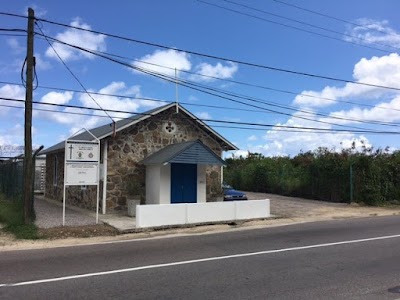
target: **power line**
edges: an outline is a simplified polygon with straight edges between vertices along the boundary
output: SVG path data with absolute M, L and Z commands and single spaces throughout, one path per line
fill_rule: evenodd
M 277 129 L 275 128 L 270 129 L 277 132 L 304 133 L 328 134 L 345 134 L 354 133 L 348 131 L 340 132 L 336 132 L 322 131 L 318 128 L 313 129 L 315 130 L 307 129 L 302 130 L 299 126 L 299 130 L 291 129 L 279 128 Z M 33 110 L 38 111 L 42 111 L 46 112 L 66 114 L 79 115 L 95 117 L 99 117 L 108 118 L 108 116 L 102 115 L 92 114 L 86 113 L 82 113 L 67 111 L 62 111 L 46 109 L 37 108 L 33 108 Z M 267 129 L 265 128 L 245 127 L 235 126 L 213 125 L 207 124 L 213 128 L 221 128 L 234 129 L 264 131 Z M 16 106 L 0 104 L 0 107 L 5 107 L 19 109 L 24 109 L 20 106 Z M 387 133 L 375 132 L 371 132 L 367 134 L 375 135 L 376 134 L 385 134 Z M 118 119 L 131 119 L 129 118 L 124 118 L 113 116 L 113 118 Z M 272 127 L 276 125 L 271 125 Z
M 242 7 L 265 14 L 293 22 L 332 33 L 341 35 L 370 43 L 377 45 L 386 47 L 394 49 L 398 51 L 400 48 L 396 47 L 390 45 L 374 42 L 362 37 L 358 37 L 345 33 L 334 30 L 302 21 L 280 15 L 273 13 L 257 8 L 230 0 L 221 0 L 241 7 Z M 224 9 L 240 14 L 259 19 L 269 22 L 273 22 L 275 24 L 287 27 L 289 25 L 269 20 L 235 10 L 230 9 L 226 7 L 220 6 L 201 0 L 197 0 L 197 1 L 223 9 Z M 335 39 L 336 40 L 340 40 L 340 41 L 361 46 L 365 46 L 359 44 L 341 39 Z M 373 47 L 366 47 L 380 51 L 387 52 L 385 50 Z M 298 30 L 304 31 L 303 29 L 297 27 L 291 26 L 289 27 Z M 324 35 L 322 37 L 331 38 L 333 37 Z M 316 34 L 316 32 L 305 31 L 309 33 Z
M 373 105 L 366 104 L 349 101 L 330 98 L 301 93 L 301 95 L 297 92 L 279 89 L 266 86 L 249 83 L 230 79 L 213 76 L 204 74 L 170 67 L 163 65 L 158 64 L 144 61 L 137 59 L 106 52 L 84 48 L 86 50 L 93 51 L 94 53 L 98 53 L 113 57 L 129 60 L 134 60 L 134 61 L 149 65 L 171 70 L 174 71 L 176 70 L 183 73 L 199 76 L 201 77 L 213 79 L 241 85 L 252 87 L 283 93 L 304 97 L 323 100 L 340 103 L 350 104 L 355 105 L 374 108 L 388 110 L 400 111 L 400 109 L 383 107 L 377 107 Z M 53 41 L 58 42 L 57 39 Z M 70 46 L 74 45 L 68 44 Z
M 184 86 L 201 92 L 244 105 L 249 106 L 271 112 L 291 117 L 319 123 L 327 124 L 336 126 L 349 128 L 362 129 L 359 127 L 352 126 L 341 124 L 339 124 L 321 120 L 311 119 L 304 117 L 300 116 L 269 109 L 255 105 L 249 104 L 245 102 L 228 97 L 216 94 L 204 89 L 212 90 L 216 90 L 211 88 L 202 86 L 198 84 L 180 79 L 178 81 L 170 76 L 163 74 L 150 71 L 143 68 L 133 66 L 129 64 L 104 55 L 96 53 L 87 49 L 66 43 L 58 40 L 51 37 L 45 37 L 57 41 L 60 43 L 67 45 L 98 56 L 112 61 L 125 66 L 155 77 L 174 83 L 178 83 L 182 86 Z M 257 101 L 246 97 L 246 98 L 235 95 L 232 96 L 236 97 L 251 101 Z M 231 96 L 233 95 L 225 92 L 218 92 L 220 93 Z M 334 116 L 323 116 L 333 119 L 338 118 Z M 362 123 L 372 123 L 374 122 L 360 121 Z M 358 121 L 353 119 L 351 121 L 356 122 Z M 392 124 L 388 126 L 397 126 Z M 341 117 L 341 120 L 346 119 Z
M 254 84 L 247 82 L 240 81 L 208 75 L 203 74 L 180 69 L 176 69 L 177 71 L 193 75 L 204 77 L 236 84 L 268 90 L 298 96 L 329 101 L 333 102 L 349 104 L 366 107 L 374 108 L 382 110 L 400 111 L 400 109 L 384 107 L 377 106 L 368 104 L 336 99 L 330 98 L 301 93 L 299 94 L 298 92 L 280 89 L 275 88 L 267 86 Z M 50 38 L 55 42 L 70 46 L 78 49 L 79 50 L 87 50 L 94 54 L 100 53 L 108 56 L 120 58 L 128 60 L 134 60 L 141 63 L 159 67 L 171 70 L 175 70 L 175 68 L 170 67 L 154 63 L 147 62 L 136 59 L 123 56 L 111 53 L 84 48 L 78 47 L 74 45 L 61 42 L 53 38 Z M 80 92 L 82 91 L 71 90 L 67 90 L 70 91 Z M 6 84 L 9 82 L 1 82 Z M 52 89 L 58 89 L 53 87 Z M 123 95 L 118 97 L 124 97 Z M 93 94 L 97 94 L 92 92 L 91 92 Z
M 206 91 L 204 89 L 216 91 L 223 94 L 240 98 L 250 101 L 256 102 L 260 102 L 260 101 L 247 97 L 240 96 L 230 93 L 223 92 L 196 84 L 188 81 L 184 81 L 180 80 L 180 84 L 195 90 L 212 95 L 238 103 L 248 106 L 250 106 L 274 113 L 275 113 L 314 122 L 322 123 L 341 127 L 361 129 L 360 127 L 351 126 L 347 125 L 334 123 L 320 120 L 311 119 L 274 110 L 268 109 L 259 106 L 251 105 L 247 103 Z M 55 40 L 63 44 L 97 55 L 101 57 L 106 58 L 123 65 L 162 79 L 171 82 L 176 82 L 176 79 L 169 77 L 165 75 L 160 76 L 160 73 L 156 73 L 124 63 L 108 57 L 94 53 L 92 51 L 79 47 L 59 41 L 53 38 L 49 37 L 50 39 Z M 394 124 L 383 124 L 382 122 L 368 121 L 352 119 L 348 119 L 343 117 L 338 117 L 330 115 L 317 114 L 331 119 L 337 119 L 370 124 L 372 123 L 380 125 L 393 126 L 397 126 Z M 277 106 L 284 109 L 297 110 L 295 109 L 286 107 L 279 105 L 268 103 L 262 101 L 261 103 L 274 106 Z M 301 112 L 310 113 L 309 111 L 300 110 Z M 197 88 L 192 87 L 197 85 Z M 49 42 L 46 35 L 47 42 Z M 314 115 L 317 113 L 311 113 Z
M 167 46 L 150 42 L 144 41 L 139 40 L 118 35 L 80 27 L 65 24 L 61 23 L 40 18 L 36 19 L 46 23 L 47 23 L 68 28 L 71 28 L 92 33 L 99 34 L 118 39 L 122 40 L 141 44 L 164 49 L 173 50 L 180 52 L 184 52 L 198 56 L 206 57 L 213 59 L 229 61 L 243 65 L 280 72 L 296 75 L 329 80 L 334 81 L 346 83 L 351 83 L 366 86 L 391 90 L 400 91 L 400 88 L 361 82 L 316 74 L 292 70 L 269 66 L 245 61 L 208 54 L 177 48 Z
M 328 115 L 320 113 L 299 109 L 288 106 L 281 105 L 274 102 L 265 101 L 258 98 L 248 97 L 248 96 L 232 93 L 228 93 L 228 95 L 232 95 L 236 97 L 240 97 L 244 99 L 249 99 L 252 101 L 293 111 L 306 113 L 311 115 L 315 115 L 327 118 L 334 119 L 342 120 L 361 123 L 395 127 L 399 127 L 400 123 L 390 122 L 392 123 L 387 122 L 371 120 L 370 121 L 351 118 L 338 117 L 333 115 Z M 262 113 L 269 113 L 276 114 L 281 112 L 273 111 L 263 111 L 251 109 L 239 108 L 235 108 L 224 106 L 208 105 L 202 104 L 198 104 L 187 102 L 180 102 L 184 104 L 191 106 L 195 106 L 211 108 L 222 109 L 245 111 L 251 112 Z M 102 96 L 107 96 L 121 98 L 137 100 L 142 100 L 156 102 L 172 103 L 175 101 L 169 101 L 150 98 L 140 97 L 135 97 L 123 95 L 103 93 L 93 92 L 89 93 Z M 54 90 L 65 91 L 79 93 L 87 93 L 84 91 L 78 90 L 53 87 L 39 86 L 39 88 Z M 15 83 L 0 81 L 1 84 L 22 85 Z M 220 91 L 218 88 L 214 90 Z
M 179 81 L 172 77 L 165 74 L 155 72 L 141 68 L 128 65 L 127 66 L 136 70 L 155 77 L 171 82 L 177 83 L 183 86 L 211 95 L 228 100 L 234 102 L 268 111 L 270 112 L 288 116 L 309 121 L 343 127 L 360 129 L 359 127 L 351 126 L 340 124 L 319 120 L 311 119 L 297 115 L 293 115 L 286 113 L 274 110 L 269 109 L 255 105 L 249 104 L 242 101 L 233 99 L 229 97 L 223 96 L 210 92 L 208 90 L 216 91 L 225 95 L 232 96 L 246 100 L 271 105 L 265 102 L 263 101 L 258 101 L 253 98 L 239 96 L 236 94 L 229 93 L 213 88 L 207 87 L 185 80 L 179 79 Z M 328 118 L 335 119 L 346 120 L 346 118 L 333 116 L 329 116 L 323 115 L 323 116 Z M 371 122 L 360 120 L 350 119 L 350 121 L 365 123 L 372 123 L 377 124 L 377 122 Z M 288 108 L 278 105 L 273 105 L 271 106 L 278 106 L 282 108 L 294 110 L 295 109 Z M 388 124 L 383 124 L 378 122 L 379 125 L 386 125 Z M 387 125 L 390 126 L 397 126 L 392 124 Z M 310 113 L 305 111 L 299 110 L 303 112 Z
M 281 72 L 296 75 L 329 80 L 339 82 L 350 83 L 378 88 L 400 91 L 400 88 L 361 82 L 328 76 L 292 70 L 264 65 L 259 64 L 250 62 L 243 61 L 236 59 L 229 58 L 208 54 L 198 52 L 189 50 L 185 50 L 180 48 L 171 47 L 159 44 L 135 39 L 118 35 L 85 28 L 75 26 L 49 20 L 41 18 L 36 18 L 36 20 L 55 25 L 63 27 L 76 29 L 79 30 L 103 35 L 114 38 L 159 48 L 173 50 L 180 52 L 184 52 L 195 55 L 214 59 L 221 60 L 229 61 L 240 64 L 258 68 L 267 69 L 273 71 Z M 5 15 L 26 18 L 25 16 L 14 14 L 0 12 L 0 15 Z
M 204 122 L 209 122 L 231 124 L 251 126 L 266 127 L 282 128 L 295 129 L 314 130 L 332 132 L 338 132 L 361 133 L 388 134 L 392 134 L 396 135 L 400 134 L 400 132 L 388 131 L 362 130 L 350 130 L 327 128 L 322 128 L 299 126 L 290 126 L 286 125 L 266 124 L 258 123 L 242 122 L 234 121 L 220 120 L 201 118 L 197 118 L 195 119 Z M 136 112 L 132 112 L 120 110 L 103 109 L 72 105 L 51 103 L 48 102 L 32 101 L 32 103 L 41 105 L 45 105 L 58 107 L 73 108 L 89 110 L 100 111 L 105 112 L 103 111 L 118 113 L 122 113 L 138 115 L 143 116 L 150 116 L 154 115 L 150 113 Z M 1 100 L 13 101 L 18 102 L 23 102 L 26 100 L 12 98 L 0 97 Z
M 270 113 L 268 112 L 263 112 L 259 110 L 249 109 L 243 108 L 239 108 L 223 106 L 212 105 L 200 104 L 182 101 L 179 102 L 184 105 L 193 106 L 219 109 L 230 110 L 244 111 L 262 113 Z M 122 95 L 105 93 L 93 92 L 89 93 L 96 95 L 114 97 L 127 99 L 138 100 L 142 100 L 154 102 L 169 103 L 175 103 L 175 101 L 162 100 L 158 99 L 143 97 L 137 97 Z M 38 86 L 38 88 L 50 90 L 64 91 L 69 92 L 80 93 L 84 94 L 86 92 L 81 90 L 61 88 L 57 87 L 43 86 Z M 4 81 L 0 81 L 0 84 L 4 84 L 22 86 L 22 84 L 18 83 L 8 82 Z
M 42 35 L 46 40 L 56 55 L 65 67 L 73 77 L 79 84 L 84 90 L 86 93 L 94 102 L 101 110 L 102 108 L 99 103 L 95 100 L 87 90 L 79 79 L 72 71 L 67 65 L 64 61 L 60 56 L 56 50 L 44 34 L 40 26 L 39 27 L 36 21 L 35 22 L 35 23 L 42 34 Z M 104 111 L 106 115 L 110 118 L 114 125 L 115 127 L 115 122 L 111 117 L 106 111 Z
M 27 30 L 26 29 L 10 28 L 0 28 L 0 31 L 5 32 L 22 32 L 27 33 Z
M 278 0 L 272 0 L 272 1 L 291 7 L 317 15 L 331 19 L 345 23 L 354 26 L 363 28 L 368 30 L 377 32 L 387 34 L 387 35 L 398 36 L 397 34 L 393 34 L 385 31 L 374 28 L 371 28 L 361 24 L 348 21 L 334 16 L 322 13 L 315 11 L 302 7 L 282 1 Z
M 18 14 L 5 12 L 0 12 L 0 15 L 9 16 L 15 17 L 28 19 L 28 16 Z

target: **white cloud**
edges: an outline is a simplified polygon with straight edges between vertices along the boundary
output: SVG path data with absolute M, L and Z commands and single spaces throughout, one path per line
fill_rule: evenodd
M 141 94 L 139 86 L 128 86 L 123 82 L 113 82 L 108 85 L 98 90 L 89 90 L 92 96 L 101 107 L 105 110 L 114 110 L 122 112 L 107 112 L 113 119 L 117 121 L 122 118 L 128 118 L 132 113 L 137 112 L 142 108 L 147 109 L 156 107 L 166 103 L 140 99 Z M 104 111 L 94 110 L 93 111 L 79 108 L 68 107 L 57 109 L 59 113 L 55 112 L 36 112 L 40 118 L 45 118 L 60 124 L 73 126 L 69 133 L 71 134 L 82 128 L 89 129 L 111 121 Z M 57 104 L 65 104 L 73 101 L 73 93 L 69 92 L 60 93 L 56 92 L 51 92 L 42 97 L 42 102 L 49 102 Z M 80 102 L 81 106 L 98 109 L 97 104 L 86 94 L 82 94 L 76 99 Z M 93 94 L 95 93 L 105 94 L 103 95 Z
M 191 102 L 196 102 L 200 100 L 195 96 L 191 95 L 188 97 L 188 101 Z
M 23 141 L 24 133 L 24 126 L 19 123 L 17 123 L 11 127 L 5 129 L 1 129 L 0 132 L 0 146 L 8 146 L 4 148 L 3 147 L 3 151 L 0 151 L 0 154 L 3 155 L 10 156 L 14 156 L 20 154 L 19 151 L 15 151 L 15 146 L 17 146 L 21 145 L 21 141 Z M 33 134 L 36 131 L 33 127 L 32 130 Z
M 89 32 L 71 28 L 69 28 L 63 32 L 56 35 L 56 39 L 64 42 L 70 44 L 75 45 L 95 51 L 106 51 L 105 35 L 96 34 Z M 82 58 L 86 58 L 93 59 L 96 57 L 89 53 L 61 44 L 57 43 L 53 43 L 52 45 L 63 60 L 76 60 Z M 82 23 L 78 20 L 75 20 L 69 25 L 86 29 L 92 29 L 88 24 Z M 50 46 L 46 51 L 46 56 L 51 58 L 58 59 L 57 55 L 55 54 L 53 49 Z
M 20 86 L 6 84 L 1 87 L 0 88 L 0 97 L 8 98 L 11 99 L 24 100 L 25 98 L 25 89 Z M 20 102 L 9 100 L 4 100 L 0 99 L 0 105 L 9 105 L 13 106 L 22 107 L 24 106 L 24 102 Z M 0 110 L 0 115 L 3 116 L 9 115 L 8 114 L 11 108 L 3 106 L 2 106 Z
M 107 109 L 119 111 L 126 111 L 131 113 L 108 112 L 114 118 L 124 118 L 128 117 L 132 113 L 138 111 L 139 107 L 144 106 L 150 106 L 154 107 L 160 105 L 155 102 L 146 101 L 113 96 L 99 95 L 92 94 L 92 96 L 96 101 L 103 109 Z M 125 82 L 112 82 L 107 86 L 99 90 L 98 93 L 105 94 L 112 94 L 131 97 L 140 97 L 140 86 L 126 87 Z M 88 107 L 98 108 L 97 104 L 86 94 L 82 94 L 79 99 L 83 106 Z M 98 112 L 98 114 L 104 114 L 99 112 Z
M 207 112 L 199 112 L 194 114 L 200 119 L 210 119 L 212 118 L 210 114 Z
M 252 135 L 248 137 L 247 140 L 250 141 L 257 141 L 258 139 L 259 138 L 255 135 Z
M 246 149 L 251 152 L 261 153 L 266 156 L 279 156 L 296 155 L 301 151 L 305 152 L 315 150 L 320 147 L 326 147 L 330 149 L 335 149 L 339 150 L 346 147 L 354 141 L 359 141 L 363 140 L 366 146 L 369 146 L 370 144 L 367 138 L 363 136 L 357 136 L 354 134 L 349 132 L 337 133 L 333 132 L 325 133 L 318 133 L 312 130 L 301 130 L 301 127 L 310 127 L 322 129 L 331 129 L 331 126 L 327 124 L 317 124 L 311 120 L 304 120 L 293 117 L 283 123 L 279 123 L 270 130 L 267 131 L 264 137 L 265 143 L 260 143 L 257 145 L 248 145 Z M 285 126 L 296 127 L 286 131 L 278 126 Z M 293 132 L 297 126 L 301 132 Z M 315 115 L 313 116 L 309 116 L 310 119 L 317 119 Z M 294 116 L 301 114 L 299 113 L 295 113 Z M 242 146 L 240 150 L 244 150 Z
M 170 76 L 175 76 L 175 68 L 178 70 L 176 74 L 179 74 L 179 70 L 188 71 L 191 69 L 191 63 L 189 59 L 189 54 L 170 49 L 168 50 L 156 50 L 154 53 L 143 56 L 145 57 L 140 58 L 132 63 L 133 66 L 145 69 L 152 72 L 161 73 Z M 135 73 L 140 72 L 135 70 L 134 70 Z
M 329 116 L 332 116 L 341 118 L 343 119 L 324 118 L 321 120 L 328 121 L 343 124 L 356 123 L 360 123 L 354 120 L 372 121 L 391 122 L 400 121 L 400 96 L 398 96 L 389 102 L 383 102 L 370 109 L 362 109 L 358 107 L 355 107 L 349 110 L 343 110 L 330 113 Z
M 8 38 L 6 41 L 8 46 L 10 47 L 13 52 L 13 54 L 18 54 L 22 53 L 27 50 L 26 49 L 25 47 L 21 46 L 18 39 L 16 38 Z
M 216 79 L 214 78 L 218 78 L 225 79 L 232 78 L 234 75 L 238 70 L 238 66 L 237 64 L 232 62 L 227 62 L 226 66 L 224 65 L 219 62 L 217 64 L 213 66 L 212 64 L 205 63 L 201 63 L 195 67 L 196 73 L 198 73 L 202 75 L 193 75 L 189 77 L 193 80 L 200 81 L 212 81 Z
M 36 64 L 36 69 L 39 70 L 47 70 L 51 68 L 51 63 L 50 65 L 49 61 L 45 60 L 41 54 L 37 53 L 35 54 Z
M 45 102 L 55 104 L 67 104 L 73 97 L 73 92 L 71 92 L 67 91 L 62 93 L 53 91 L 46 94 L 41 98 L 41 102 Z
M 387 20 L 379 21 L 370 19 L 363 18 L 355 21 L 361 26 L 349 26 L 346 32 L 347 36 L 343 38 L 348 41 L 369 45 L 374 45 L 374 47 L 381 48 L 385 46 L 377 45 L 378 44 L 388 45 L 392 47 L 400 47 L 400 34 L 394 29 L 389 26 L 389 22 Z M 354 36 L 352 37 L 348 36 L 349 35 Z
M 337 100 L 343 98 L 355 98 L 363 97 L 363 99 L 374 99 L 395 94 L 399 92 L 391 90 L 368 86 L 350 83 L 346 83 L 343 87 L 336 87 L 328 86 L 320 91 L 313 91 L 307 90 L 296 96 L 293 104 L 310 107 L 319 107 L 328 106 L 333 104 L 336 102 L 323 99 L 318 99 L 314 97 L 326 98 Z M 391 87 L 400 88 L 400 56 L 396 53 L 392 53 L 392 54 L 380 57 L 373 57 L 370 59 L 362 58 L 355 66 L 353 72 L 354 81 L 359 82 Z M 312 97 L 308 97 L 303 95 L 311 95 Z

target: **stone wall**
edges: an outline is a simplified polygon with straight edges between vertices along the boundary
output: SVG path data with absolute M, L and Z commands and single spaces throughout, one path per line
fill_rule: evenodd
M 182 112 L 177 114 L 175 108 L 172 108 L 147 119 L 118 133 L 114 139 L 108 139 L 108 167 L 107 190 L 107 210 L 122 210 L 126 209 L 126 202 L 128 198 L 127 186 L 129 181 L 137 181 L 142 190 L 142 201 L 144 201 L 145 181 L 145 166 L 138 163 L 143 159 L 151 154 L 156 152 L 168 145 L 182 142 L 195 140 L 199 139 L 214 152 L 221 157 L 222 151 L 221 145 L 204 132 L 194 120 Z M 213 185 L 220 184 L 221 176 L 220 171 L 220 167 L 207 167 L 207 185 L 211 186 L 211 182 L 219 181 Z M 164 128 L 169 123 L 176 128 L 170 132 Z M 207 198 L 211 200 L 211 189 L 207 187 Z M 217 176 L 210 177 L 212 171 Z

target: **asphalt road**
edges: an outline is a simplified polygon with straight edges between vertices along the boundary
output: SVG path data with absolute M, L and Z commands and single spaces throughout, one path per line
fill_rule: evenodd
M 97 245 L 56 248 L 50 249 L 0 252 L 0 299 L 232 299 L 400 299 L 400 289 L 395 293 L 400 285 L 400 217 L 393 216 L 299 224 L 287 226 L 225 233 L 122 242 Z

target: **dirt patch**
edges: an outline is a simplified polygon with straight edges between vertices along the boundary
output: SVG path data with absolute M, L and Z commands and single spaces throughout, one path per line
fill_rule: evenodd
M 45 239 L 49 239 L 54 240 L 54 239 L 77 238 L 85 238 L 101 236 L 113 236 L 118 235 L 118 230 L 110 226 L 103 224 L 97 225 L 73 226 L 64 227 L 44 228 L 39 229 L 39 237 Z

